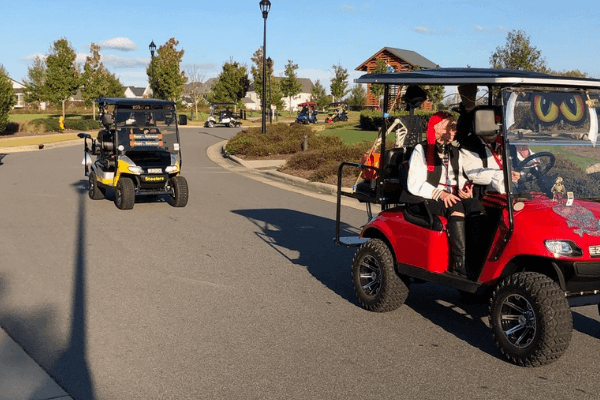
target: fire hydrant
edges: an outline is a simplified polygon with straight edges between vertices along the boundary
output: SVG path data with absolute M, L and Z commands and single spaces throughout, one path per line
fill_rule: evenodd
M 64 122 L 64 118 L 65 117 L 61 116 L 59 118 L 59 126 L 61 130 L 64 130 L 65 129 Z

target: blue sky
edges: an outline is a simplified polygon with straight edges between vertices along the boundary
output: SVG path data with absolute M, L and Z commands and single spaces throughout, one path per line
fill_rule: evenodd
M 596 0 L 580 0 L 574 3 L 533 0 L 449 0 L 443 1 L 357 0 L 305 0 L 301 1 L 271 0 L 272 7 L 267 20 L 267 56 L 275 60 L 275 76 L 281 76 L 288 59 L 299 65 L 298 76 L 320 81 L 329 90 L 333 64 L 340 65 L 349 71 L 352 80 L 361 74 L 353 70 L 384 46 L 415 51 L 442 67 L 489 67 L 489 59 L 496 47 L 505 45 L 508 31 L 523 29 L 530 37 L 531 44 L 541 51 L 549 67 L 555 70 L 578 69 L 600 79 L 600 3 Z M 101 44 L 104 65 L 127 86 L 145 86 L 147 82 L 145 69 L 150 60 L 148 45 L 152 40 L 159 46 L 173 37 L 179 41 L 178 49 L 186 50 L 182 62 L 182 69 L 195 64 L 205 79 L 218 76 L 224 62 L 232 59 L 250 66 L 252 54 L 263 44 L 263 21 L 258 0 L 207 1 L 203 0 L 142 1 L 18 0 L 3 0 L 0 61 L 13 79 L 22 82 L 36 54 L 46 55 L 54 41 L 63 37 L 69 40 L 83 64 L 91 43 Z

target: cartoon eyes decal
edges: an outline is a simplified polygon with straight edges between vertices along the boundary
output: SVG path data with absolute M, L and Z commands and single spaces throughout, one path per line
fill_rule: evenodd
M 562 95 L 558 94 L 546 95 L 541 94 L 533 96 L 532 109 L 539 121 L 546 124 L 550 124 L 556 122 L 568 122 L 572 124 L 577 125 L 584 122 L 587 111 L 583 100 L 580 95 L 566 94 Z M 561 121 L 556 121 L 559 117 Z

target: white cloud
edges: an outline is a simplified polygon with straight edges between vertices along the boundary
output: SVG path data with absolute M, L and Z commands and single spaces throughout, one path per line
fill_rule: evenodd
M 501 34 L 507 32 L 507 28 L 500 26 L 490 29 L 484 27 L 480 25 L 476 25 L 474 28 L 477 32 L 486 33 L 497 34 Z
M 352 6 L 344 4 L 344 5 L 341 6 L 341 9 L 348 12 L 354 12 L 355 10 L 356 9 Z
M 40 57 L 43 61 L 46 57 L 46 55 L 39 53 L 36 53 L 32 54 L 21 59 L 26 62 L 32 62 L 37 58 L 35 57 Z
M 121 37 L 117 37 L 108 40 L 100 41 L 98 45 L 102 48 L 114 49 L 124 51 L 134 51 L 138 49 L 137 45 L 129 38 Z
M 412 29 L 417 33 L 428 34 L 435 34 L 436 32 L 437 31 L 424 27 L 416 27 Z
M 102 55 L 101 59 L 105 66 L 119 69 L 126 68 L 144 68 L 148 66 L 150 62 L 149 58 L 125 58 L 112 55 Z

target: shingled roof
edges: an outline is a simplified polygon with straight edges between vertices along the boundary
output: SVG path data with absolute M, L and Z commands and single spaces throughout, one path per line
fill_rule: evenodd
M 364 62 L 355 69 L 358 71 L 366 71 L 367 67 L 367 63 L 380 53 L 386 51 L 392 54 L 402 60 L 408 64 L 413 67 L 428 68 L 437 68 L 438 65 L 414 51 L 408 50 L 389 47 L 384 47 L 375 53 Z

